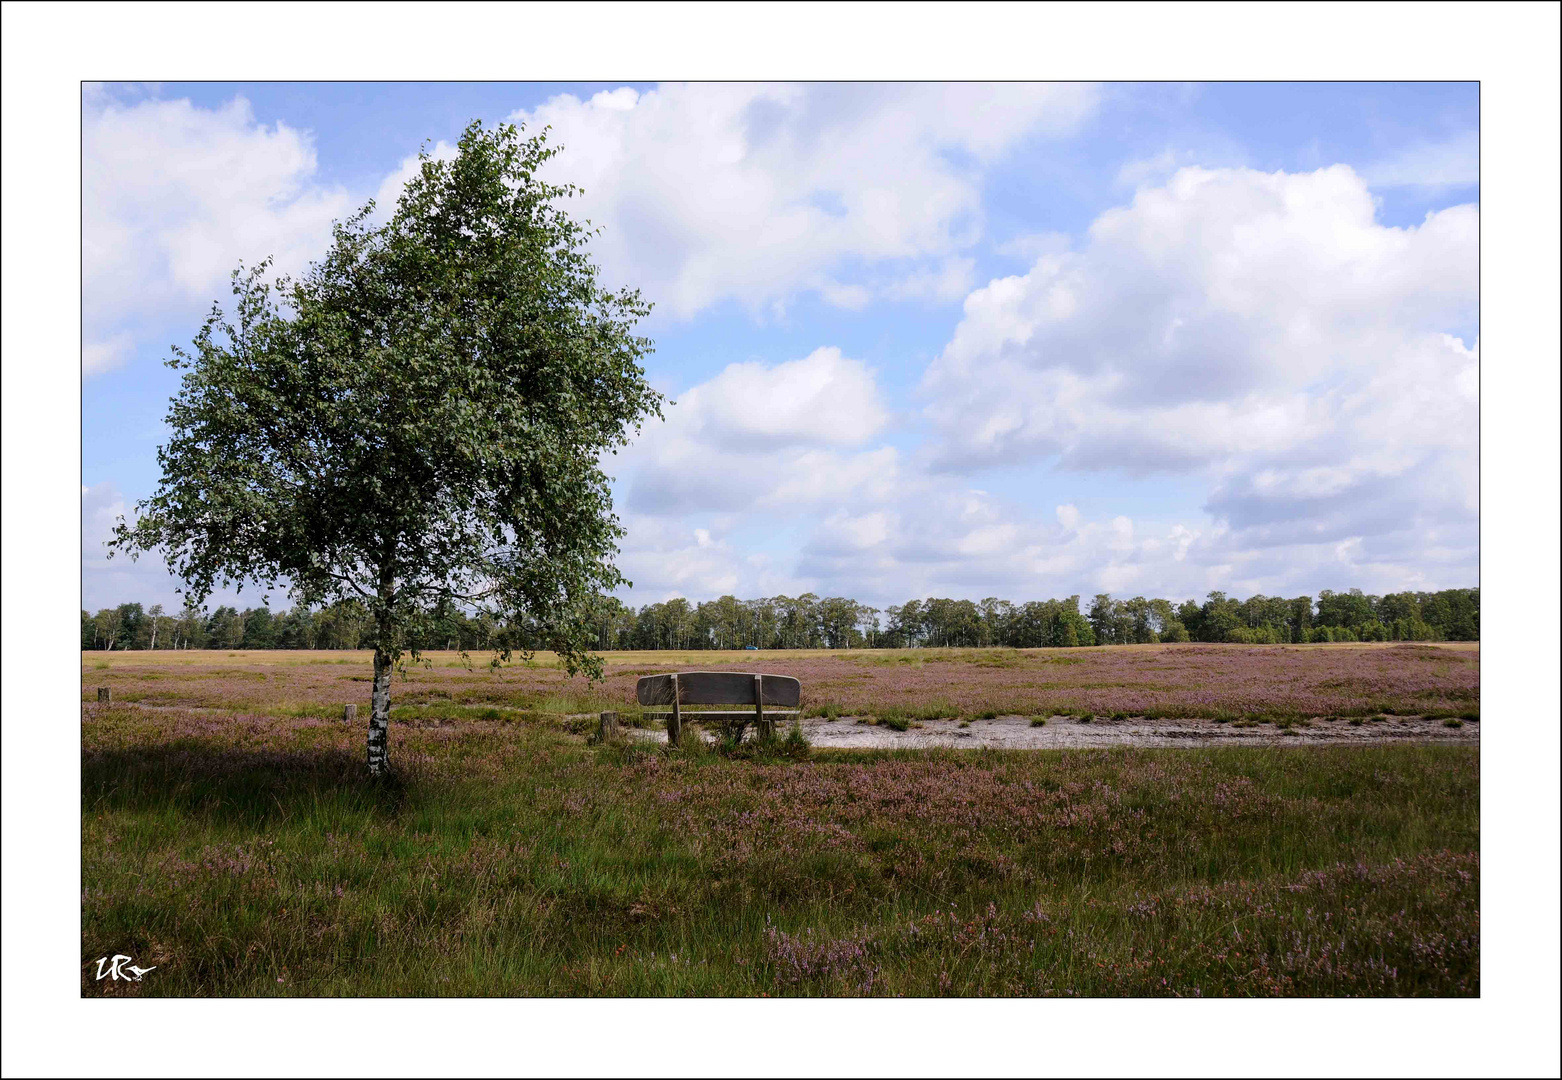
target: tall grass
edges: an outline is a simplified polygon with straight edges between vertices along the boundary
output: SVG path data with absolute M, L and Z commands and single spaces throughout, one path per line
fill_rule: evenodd
M 705 995 L 798 994 L 1472 995 L 1479 992 L 1478 750 L 1436 746 L 1036 752 L 820 751 L 772 746 L 732 755 L 693 739 L 677 752 L 632 741 L 594 748 L 540 711 L 497 725 L 439 705 L 440 725 L 392 725 L 392 778 L 373 783 L 364 774 L 361 730 L 320 718 L 90 705 L 82 707 L 82 993 L 89 995 Z M 93 980 L 95 958 L 120 952 L 157 969 L 137 984 Z

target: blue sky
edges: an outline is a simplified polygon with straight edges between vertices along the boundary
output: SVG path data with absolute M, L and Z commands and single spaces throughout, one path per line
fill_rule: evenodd
M 161 362 L 192 335 L 235 263 L 270 256 L 295 269 L 324 251 L 331 222 L 372 197 L 392 201 L 421 144 L 445 154 L 469 119 L 550 124 L 563 149 L 553 175 L 585 187 L 579 210 L 606 230 L 595 251 L 608 281 L 635 285 L 658 306 L 643 328 L 657 343 L 647 376 L 679 403 L 612 466 L 632 601 L 814 591 L 883 605 L 926 594 L 1026 599 L 1102 591 L 1162 596 L 1436 588 L 1477 583 L 1477 90 L 1474 84 L 462 84 L 456 83 L 89 86 L 83 95 L 83 606 L 174 600 L 174 583 L 155 561 L 104 561 L 107 524 L 155 488 L 162 417 L 177 381 Z

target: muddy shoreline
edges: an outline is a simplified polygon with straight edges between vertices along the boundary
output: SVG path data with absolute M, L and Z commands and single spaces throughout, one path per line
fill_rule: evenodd
M 872 721 L 871 717 L 808 718 L 801 722 L 804 734 L 816 748 L 916 749 L 921 748 L 1068 749 L 1127 745 L 1145 747 L 1191 747 L 1249 745 L 1368 745 L 1411 742 L 1478 746 L 1480 721 L 1463 721 L 1460 727 L 1449 727 L 1443 718 L 1387 716 L 1359 718 L 1360 724 L 1346 718 L 1315 718 L 1283 728 L 1273 723 L 1222 722 L 1201 718 L 1157 719 L 1130 717 L 1118 720 L 1097 716 L 1087 723 L 1072 715 L 1053 715 L 1037 726 L 1030 716 L 1008 715 L 965 722 L 952 718 L 916 721 L 904 732 Z M 116 701 L 115 706 L 158 712 L 243 714 L 243 710 L 201 706 L 159 705 Z M 648 728 L 623 727 L 624 734 L 639 740 L 666 743 L 666 731 L 659 725 Z M 577 726 L 572 730 L 594 729 L 598 713 L 579 713 L 561 717 Z M 491 721 L 432 719 L 433 726 L 491 723 Z M 689 721 L 686 731 L 712 736 L 699 725 Z M 426 726 L 421 722 L 398 718 L 392 724 Z M 88 711 L 104 707 L 90 701 L 82 701 Z
M 1417 742 L 1470 745 L 1479 743 L 1479 721 L 1464 722 L 1462 727 L 1446 727 L 1443 720 L 1423 717 L 1368 717 L 1358 726 L 1345 719 L 1317 719 L 1283 729 L 1263 723 L 1240 727 L 1207 719 L 1096 718 L 1087 723 L 1072 716 L 1051 716 L 1044 725 L 1034 726 L 1030 717 L 1012 716 L 971 720 L 965 728 L 955 719 L 926 720 L 904 731 L 864 722 L 865 718 L 843 716 L 837 719 L 812 718 L 802 721 L 803 732 L 816 748 L 869 748 L 908 749 L 923 748 L 1066 749 L 1128 745 L 1146 747 L 1185 747 L 1251 745 L 1368 745 L 1395 742 Z M 665 730 L 628 729 L 630 736 L 665 743 Z

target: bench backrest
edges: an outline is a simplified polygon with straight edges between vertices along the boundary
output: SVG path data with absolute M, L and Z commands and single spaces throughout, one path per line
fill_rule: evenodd
M 685 672 L 676 674 L 678 705 L 756 704 L 756 673 L 724 672 Z M 797 707 L 800 700 L 800 682 L 796 678 L 778 675 L 761 674 L 763 704 L 781 707 Z M 673 701 L 674 677 L 671 673 L 641 677 L 637 684 L 637 700 L 640 705 L 670 705 Z

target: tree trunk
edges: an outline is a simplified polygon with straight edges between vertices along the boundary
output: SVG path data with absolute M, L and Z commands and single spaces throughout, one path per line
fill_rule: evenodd
M 374 656 L 374 673 L 367 739 L 367 763 L 371 775 L 381 775 L 388 770 L 388 718 L 390 703 L 391 662 L 389 654 L 378 644 Z

